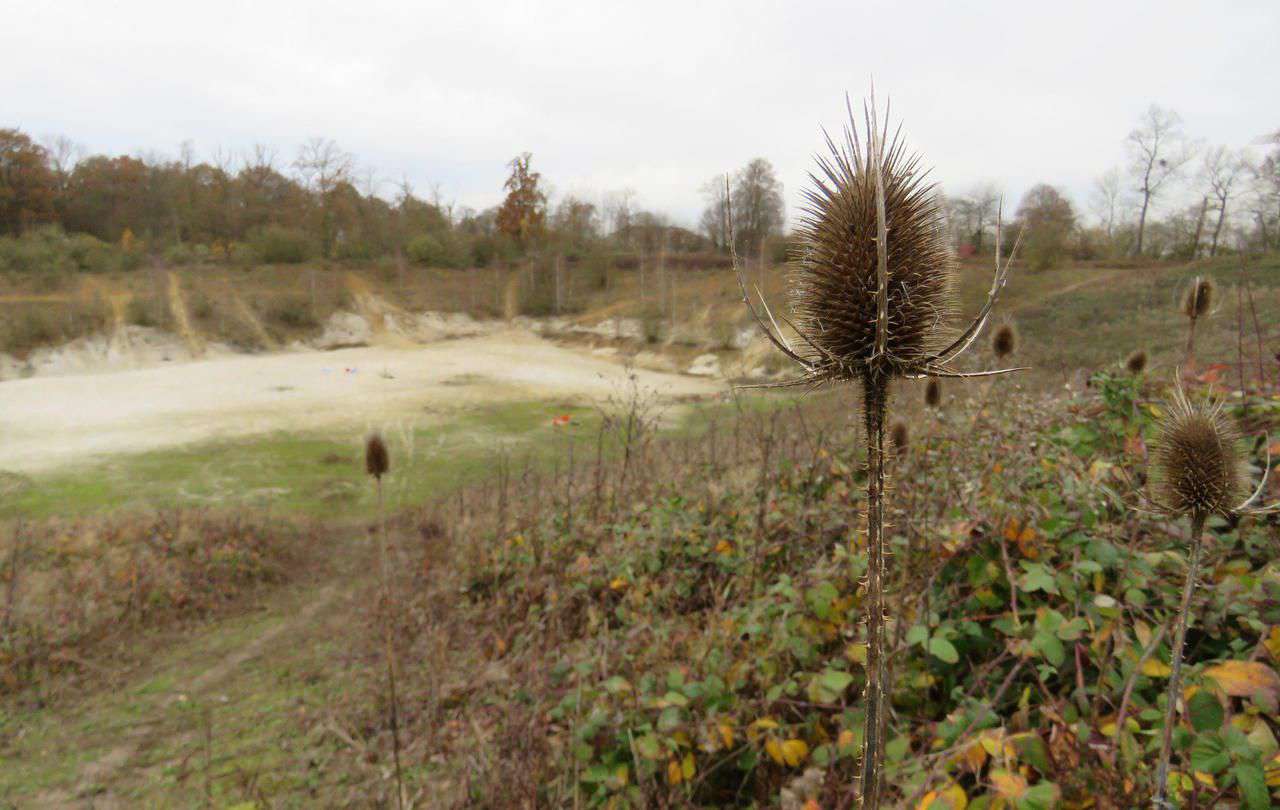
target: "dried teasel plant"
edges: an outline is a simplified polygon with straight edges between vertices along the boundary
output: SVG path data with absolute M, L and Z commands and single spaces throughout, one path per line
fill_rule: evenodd
M 1153 807 L 1160 809 L 1171 807 L 1166 798 L 1172 738 L 1177 702 L 1181 694 L 1181 670 L 1191 597 L 1195 589 L 1202 550 L 1204 526 L 1208 517 L 1215 515 L 1263 514 L 1280 509 L 1280 503 L 1264 506 L 1255 506 L 1265 490 L 1271 460 L 1268 452 L 1261 482 L 1251 496 L 1239 502 L 1245 488 L 1246 468 L 1239 446 L 1239 434 L 1223 413 L 1223 402 L 1192 403 L 1175 376 L 1174 392 L 1166 407 L 1153 452 L 1155 467 L 1150 476 L 1155 493 L 1146 499 L 1156 510 L 1170 517 L 1187 518 L 1190 524 L 1190 559 L 1174 633 L 1163 736 L 1157 771 Z
M 1214 283 L 1210 278 L 1197 276 L 1185 290 L 1181 299 L 1180 308 L 1183 315 L 1188 318 L 1188 336 L 1185 351 L 1185 364 L 1190 365 L 1194 358 L 1194 344 L 1196 327 L 1199 320 L 1209 314 L 1211 310 L 1216 289 Z
M 1007 278 L 1011 259 L 1001 264 L 999 217 L 994 278 L 987 299 L 970 325 L 956 335 L 947 324 L 956 306 L 953 257 L 946 240 L 943 217 L 932 183 L 927 183 L 919 156 L 909 154 L 897 131 L 890 140 L 887 121 L 881 126 L 873 95 L 864 108 L 861 134 L 850 104 L 842 143 L 826 138 L 830 154 L 818 157 L 797 232 L 800 250 L 788 282 L 794 321 L 774 316 L 757 288 L 760 307 L 753 305 L 736 252 L 733 261 L 743 298 L 756 324 L 775 347 L 799 366 L 801 373 L 796 379 L 761 386 L 818 386 L 828 383 L 858 383 L 862 387 L 868 463 L 867 523 L 868 571 L 866 580 L 868 677 L 861 787 L 863 808 L 879 808 L 883 791 L 882 766 L 887 680 L 884 646 L 884 516 L 886 420 L 892 383 L 901 378 L 986 376 L 1016 369 L 962 373 L 952 365 L 981 334 Z M 779 319 L 796 333 L 799 342 L 793 345 L 778 325 Z
M 926 407 L 937 409 L 941 404 L 941 383 L 936 379 L 930 378 L 926 383 L 924 399 Z
M 891 445 L 893 446 L 896 454 L 902 456 L 908 448 L 910 441 L 910 430 L 908 424 L 902 420 L 895 420 L 891 427 L 889 436 Z
M 1015 326 L 1009 322 L 1001 325 L 992 333 L 991 345 L 992 353 L 997 360 L 1004 360 L 1012 356 L 1017 350 L 1019 342 L 1019 336 Z
M 1132 376 L 1139 376 L 1143 374 L 1147 367 L 1149 359 L 1147 352 L 1143 349 L 1137 349 L 1130 354 L 1125 360 L 1124 367 L 1127 373 Z
M 375 432 L 365 440 L 365 462 L 366 472 L 375 479 L 379 525 L 379 554 L 383 596 L 383 615 L 386 671 L 389 697 L 389 717 L 392 734 L 395 773 L 397 789 L 397 806 L 403 810 L 404 796 L 398 723 L 398 705 L 395 674 L 395 663 L 390 612 L 391 599 L 388 564 L 388 538 L 383 489 L 383 478 L 390 470 L 390 459 L 388 449 L 382 437 Z

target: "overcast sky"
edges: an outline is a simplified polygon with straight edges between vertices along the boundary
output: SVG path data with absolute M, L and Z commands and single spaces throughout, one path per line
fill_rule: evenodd
M 1190 135 L 1242 147 L 1280 126 L 1280 1 L 1226 2 L 883 2 L 798 3 L 730 2 L 418 2 L 283 0 L 184 2 L 34 0 L 7 4 L 0 29 L 0 126 L 16 126 L 35 136 L 64 133 L 93 152 L 178 154 L 180 142 L 191 140 L 199 155 L 269 143 L 286 165 L 306 137 L 329 136 L 387 181 L 384 194 L 404 175 L 422 192 L 437 183 L 445 197 L 479 209 L 499 202 L 506 160 L 526 149 L 555 191 L 596 197 L 610 189 L 633 188 L 640 203 L 692 225 L 702 205 L 699 189 L 708 178 L 763 155 L 776 165 L 793 214 L 824 127 L 841 125 L 846 91 L 858 101 L 874 76 L 878 97 L 890 96 L 895 118 L 948 192 L 960 193 L 981 180 L 998 183 L 1014 204 L 1021 193 L 1039 180 L 1058 184 L 1083 206 L 1093 177 L 1123 160 L 1123 139 L 1152 102 L 1178 110 Z

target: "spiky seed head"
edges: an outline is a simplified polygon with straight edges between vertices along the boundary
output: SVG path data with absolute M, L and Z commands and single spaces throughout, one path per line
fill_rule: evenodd
M 908 153 L 897 134 L 888 144 L 869 114 L 861 137 L 852 116 L 839 146 L 828 137 L 829 156 L 818 157 L 797 229 L 797 253 L 791 276 L 791 302 L 800 339 L 798 350 L 819 367 L 810 377 L 815 382 L 864 378 L 889 379 L 915 371 L 929 357 L 947 345 L 947 323 L 954 310 L 954 258 L 946 240 L 943 214 L 932 184 L 926 182 L 919 157 Z M 883 188 L 887 285 L 884 352 L 876 352 L 879 321 L 879 222 L 877 214 L 877 160 Z
M 1238 501 L 1243 488 L 1242 458 L 1237 447 L 1238 434 L 1223 414 L 1221 404 L 1193 404 L 1179 386 L 1166 407 L 1166 414 L 1161 421 L 1154 456 L 1156 465 L 1154 478 L 1159 503 L 1173 514 L 1204 517 L 1214 514 L 1226 515 Z
M 1148 356 L 1146 350 L 1139 349 L 1132 352 L 1125 361 L 1125 368 L 1130 375 L 1137 376 L 1142 374 L 1146 369 L 1148 362 Z
M 1016 351 L 1018 343 L 1018 335 L 1015 327 L 1011 324 L 1001 324 L 992 335 L 992 352 L 997 359 L 1004 359 L 1010 356 Z
M 925 405 L 932 408 L 936 408 L 940 405 L 941 399 L 941 383 L 935 378 L 930 378 L 927 382 L 925 392 Z
M 910 436 L 909 428 L 906 422 L 901 420 L 896 420 L 892 425 L 890 431 L 890 440 L 897 453 L 901 454 L 905 452 L 909 444 Z
M 1189 318 L 1196 319 L 1205 315 L 1210 310 L 1215 289 L 1212 280 L 1206 277 L 1196 277 L 1187 288 L 1184 294 L 1181 307 L 1184 315 Z
M 378 480 L 389 471 L 389 454 L 385 443 L 379 434 L 375 433 L 366 439 L 365 454 L 365 461 L 367 473 Z

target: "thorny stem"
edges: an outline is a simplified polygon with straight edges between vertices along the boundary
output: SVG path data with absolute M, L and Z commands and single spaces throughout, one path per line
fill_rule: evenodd
M 1177 701 L 1181 694 L 1180 687 L 1183 653 L 1190 603 L 1195 586 L 1201 554 L 1203 528 L 1206 516 L 1201 513 L 1194 513 L 1191 522 L 1191 556 L 1179 613 L 1177 619 L 1172 651 L 1171 669 L 1161 750 L 1156 779 L 1156 791 L 1152 804 L 1153 810 L 1168 810 L 1173 806 L 1167 802 L 1166 796 L 1173 732 L 1176 716 Z
M 397 807 L 403 810 L 404 804 L 404 792 L 400 756 L 400 746 L 394 659 L 393 654 L 390 611 L 391 607 L 391 599 L 388 564 L 388 539 L 381 476 L 376 478 L 381 539 L 379 547 L 383 589 L 384 607 L 384 630 L 385 650 L 390 706 L 390 723 L 393 740 L 393 750 L 397 792 Z
M 875 810 L 879 807 L 882 789 L 881 763 L 883 754 L 884 696 L 887 690 L 883 643 L 884 628 L 883 557 L 884 435 L 889 383 L 884 377 L 868 376 L 863 379 L 865 396 L 864 402 L 868 452 L 868 480 L 867 669 L 866 718 L 862 775 L 862 810 Z

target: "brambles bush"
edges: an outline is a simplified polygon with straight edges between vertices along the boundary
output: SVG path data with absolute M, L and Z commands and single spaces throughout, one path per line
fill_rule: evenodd
M 848 574 L 866 571 L 867 548 L 853 500 L 866 479 L 860 454 L 825 441 L 849 418 L 836 397 L 770 417 L 746 411 L 695 441 L 658 439 L 633 466 L 615 509 L 609 492 L 623 477 L 617 460 L 515 485 L 529 496 L 501 522 L 493 513 L 494 491 L 476 492 L 472 508 L 439 509 L 421 523 L 446 527 L 418 543 L 420 562 L 401 573 L 399 645 L 405 683 L 407 770 L 450 800 L 481 807 L 550 806 L 848 806 L 862 745 L 861 690 L 866 683 L 865 586 Z M 1090 396 L 1065 403 L 1018 393 L 991 423 L 989 441 L 971 442 L 960 420 L 912 428 L 925 435 L 899 460 L 886 540 L 895 559 L 885 649 L 894 673 L 886 746 L 886 804 L 929 808 L 1142 807 L 1151 797 L 1170 669 L 1171 625 L 1180 603 L 1188 548 L 1172 540 L 1164 519 L 1129 509 L 1161 405 L 1127 375 L 1097 384 Z M 1279 533 L 1274 519 L 1210 520 L 1204 553 L 1210 586 L 1196 592 L 1186 655 L 1186 703 L 1175 733 L 1174 791 L 1182 805 L 1268 807 L 1280 770 L 1272 720 L 1280 693 L 1280 567 L 1271 553 Z M 370 745 L 389 745 L 371 699 L 348 719 Z M 1280 419 L 1280 399 L 1250 402 L 1253 418 Z M 589 458 L 594 437 L 577 438 L 578 458 Z

